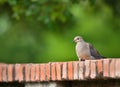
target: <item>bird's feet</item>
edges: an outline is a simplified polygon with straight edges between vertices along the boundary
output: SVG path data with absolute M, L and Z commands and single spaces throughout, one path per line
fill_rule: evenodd
M 81 59 L 81 61 L 85 61 L 85 59 Z
M 79 61 L 85 61 L 85 59 L 79 59 Z

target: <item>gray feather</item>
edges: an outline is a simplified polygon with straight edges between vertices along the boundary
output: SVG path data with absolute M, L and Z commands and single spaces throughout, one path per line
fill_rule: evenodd
M 100 59 L 105 57 L 101 56 L 99 52 L 90 44 L 89 43 L 89 47 L 91 55 L 92 56 L 96 59 Z

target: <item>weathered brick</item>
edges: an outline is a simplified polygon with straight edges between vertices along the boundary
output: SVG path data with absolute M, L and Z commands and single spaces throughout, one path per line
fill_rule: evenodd
M 79 64 L 78 68 L 79 70 L 79 79 L 82 80 L 84 79 L 84 75 L 85 71 L 83 70 L 85 70 L 85 66 L 83 61 L 80 61 Z
M 35 65 L 33 64 L 31 64 L 31 67 L 30 72 L 31 72 L 30 76 L 31 82 L 35 81 Z
M 102 60 L 97 60 L 97 69 L 98 77 L 102 77 L 103 75 L 103 60 L 101 59 Z
M 103 75 L 103 79 L 107 77 L 111 77 L 116 79 L 116 77 L 120 78 L 120 69 L 119 65 L 120 63 L 120 59 L 101 59 L 99 60 L 88 60 L 84 61 L 68 62 L 47 63 L 48 64 L 1 64 L 0 62 L 0 82 L 7 82 L 18 81 L 33 82 L 48 81 L 52 80 L 53 81 L 59 81 L 68 80 L 66 81 L 73 80 L 84 80 L 88 78 L 90 79 L 94 79 L 96 76 Z
M 20 64 L 15 64 L 15 81 L 18 81 L 19 79 L 19 70 Z
M 90 76 L 90 62 L 91 64 L 90 60 L 86 60 L 85 63 L 85 78 L 89 78 Z
M 96 65 L 97 61 L 95 60 L 91 60 L 91 62 L 90 66 L 91 64 L 90 69 L 91 69 L 90 72 L 90 78 L 95 79 L 97 75 L 96 70 Z
M 8 81 L 11 82 L 13 81 L 13 64 L 9 64 L 8 67 L 8 72 L 7 73 L 8 77 Z
M 73 70 L 74 68 L 74 74 L 73 72 L 74 76 L 74 80 L 78 80 L 79 78 L 79 69 L 78 71 L 79 62 L 73 62 L 73 68 L 74 66 Z
M 48 82 L 51 78 L 50 67 L 50 63 L 49 63 L 45 65 L 46 69 L 46 79 Z
M 45 68 L 45 64 L 40 64 L 40 81 L 46 81 L 46 73 Z
M 30 81 L 30 66 L 31 68 L 30 64 L 25 64 L 25 81 L 28 82 Z
M 67 62 L 64 62 L 62 65 L 62 78 L 63 80 L 67 80 Z
M 21 81 L 19 82 L 23 81 L 24 75 L 23 74 L 24 70 L 23 72 L 24 64 L 15 64 L 15 81 Z
M 51 63 L 51 80 L 55 81 L 57 77 L 56 74 L 56 64 L 55 63 Z
M 109 77 L 109 67 L 110 69 L 109 64 L 109 59 L 104 59 L 103 62 L 103 76 L 105 77 Z
M 2 82 L 2 64 L 0 64 L 0 82 Z
M 23 72 L 24 64 L 20 64 L 19 69 L 19 74 L 18 79 L 19 77 L 19 82 L 23 81 L 24 79 L 23 80 L 24 76 L 24 72 L 23 74 L 24 70 Z
M 68 62 L 68 78 L 69 80 L 73 80 L 73 63 L 72 62 Z
M 35 64 L 35 81 L 39 81 L 40 74 L 39 73 L 40 69 L 39 64 Z
M 110 62 L 110 77 L 115 78 L 115 59 L 111 59 Z
M 8 65 L 4 64 L 2 66 L 2 78 L 3 82 L 7 82 L 7 66 Z
M 61 77 L 62 71 L 62 63 L 58 62 L 57 64 L 56 62 L 56 74 L 57 80 L 61 80 L 63 78 Z
M 115 76 L 118 78 L 120 78 L 120 59 L 116 59 L 115 70 Z

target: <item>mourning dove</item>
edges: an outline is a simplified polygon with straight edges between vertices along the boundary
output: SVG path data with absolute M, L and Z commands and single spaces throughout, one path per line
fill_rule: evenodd
M 74 39 L 74 40 L 77 44 L 76 45 L 76 53 L 79 59 L 79 61 L 84 60 L 98 59 L 104 58 L 104 57 L 100 55 L 98 51 L 89 43 L 85 42 L 81 36 L 76 36 Z

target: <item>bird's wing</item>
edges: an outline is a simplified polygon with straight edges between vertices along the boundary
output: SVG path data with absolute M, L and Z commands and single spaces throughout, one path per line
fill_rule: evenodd
M 89 45 L 89 49 L 91 56 L 92 56 L 96 59 L 99 59 L 104 57 L 102 56 L 101 56 L 97 50 L 90 44 Z

